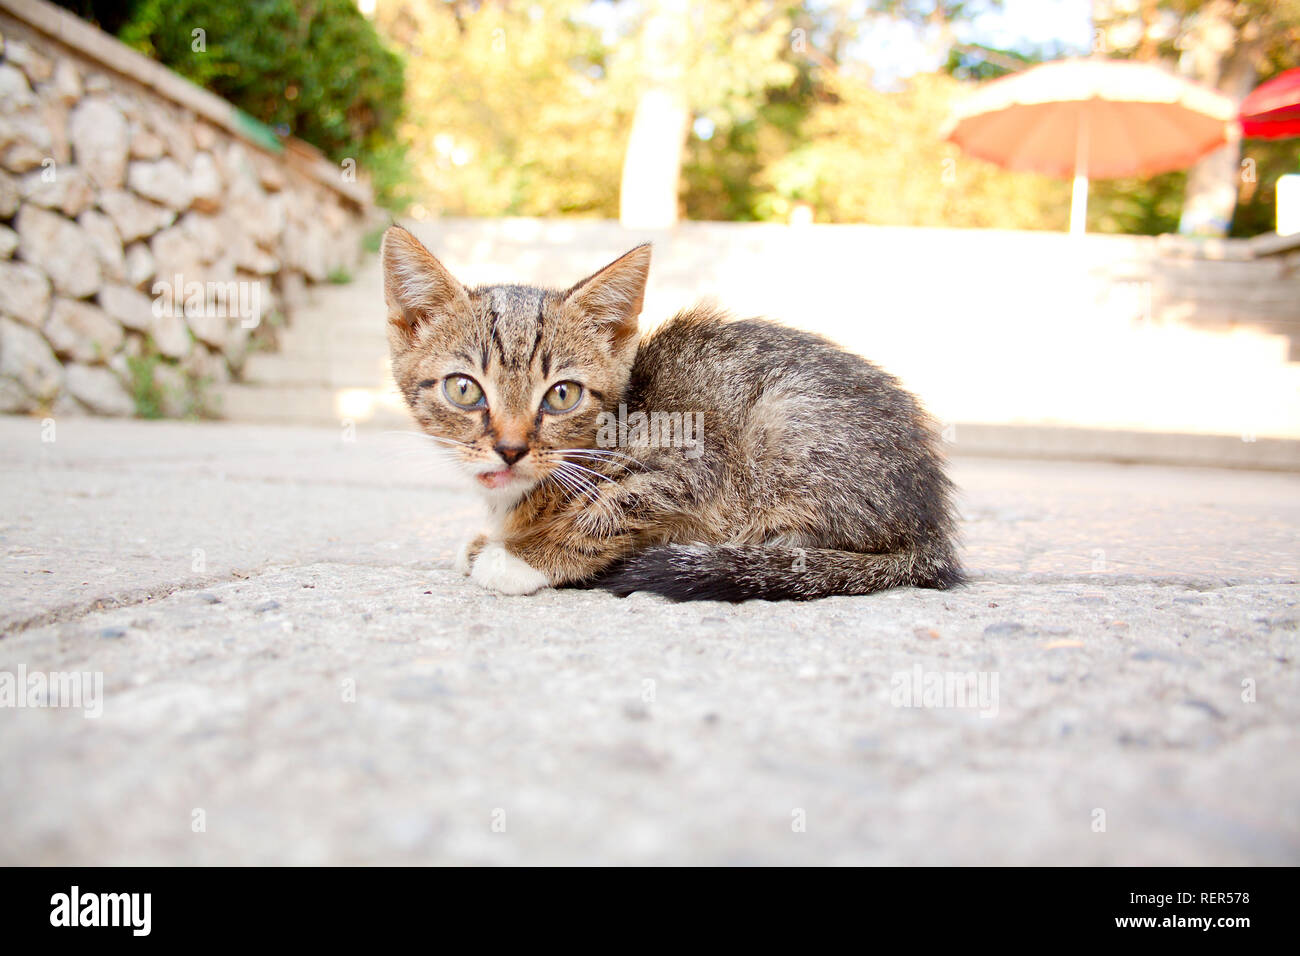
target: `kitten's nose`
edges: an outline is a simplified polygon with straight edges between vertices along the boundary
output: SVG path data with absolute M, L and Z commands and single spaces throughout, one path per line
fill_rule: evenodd
M 512 466 L 527 454 L 529 449 L 526 444 L 500 442 L 494 445 L 494 451 L 505 461 L 508 466 Z

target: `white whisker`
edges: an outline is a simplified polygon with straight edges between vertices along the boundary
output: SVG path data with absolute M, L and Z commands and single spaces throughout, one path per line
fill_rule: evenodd
M 627 468 L 634 465 L 642 471 L 646 470 L 646 466 L 638 460 L 630 456 L 620 453 L 589 449 L 556 449 L 552 452 L 568 458 L 575 458 Z
M 457 446 L 472 447 L 471 443 L 420 432 L 391 430 L 381 433 L 385 435 L 392 435 L 404 437 L 412 437 L 434 442 L 440 442 Z
M 570 462 L 561 462 L 552 473 L 558 475 L 564 475 L 567 481 L 576 485 L 580 490 L 579 496 L 584 499 L 589 495 L 599 495 L 599 489 L 594 483 L 580 474 L 570 470 L 574 464 Z
M 615 451 L 611 449 L 587 448 L 560 448 L 551 450 L 561 454 L 578 454 L 578 453 L 597 456 L 621 458 L 633 461 L 638 461 L 635 457 L 622 452 Z
M 572 476 L 565 475 L 561 470 L 555 469 L 547 476 L 555 479 L 568 492 L 567 497 L 571 499 L 578 496 L 583 493 L 583 489 L 576 484 Z
M 581 471 L 608 482 L 614 482 L 613 478 L 600 473 L 575 462 L 565 462 L 568 466 L 579 469 Z

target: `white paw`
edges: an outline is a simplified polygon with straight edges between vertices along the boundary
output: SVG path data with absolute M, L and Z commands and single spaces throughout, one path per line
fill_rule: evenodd
M 469 550 L 475 539 L 471 539 L 464 542 L 460 548 L 454 560 L 454 569 L 463 575 L 470 576 Z
M 490 543 L 483 548 L 475 562 L 470 576 L 472 581 L 484 588 L 511 595 L 531 594 L 550 585 L 546 576 L 523 561 L 507 552 L 502 544 Z

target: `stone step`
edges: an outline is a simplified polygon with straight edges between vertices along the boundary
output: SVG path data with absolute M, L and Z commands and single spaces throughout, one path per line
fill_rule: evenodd
M 292 323 L 277 334 L 278 352 L 250 355 L 243 368 L 243 381 L 217 390 L 222 417 L 238 421 L 307 423 L 333 425 L 351 421 L 359 426 L 410 429 L 410 415 L 396 392 L 388 368 L 389 349 L 386 336 L 382 282 L 376 256 L 365 261 L 349 284 L 313 286 L 293 314 Z
M 250 357 L 244 365 L 242 379 L 247 384 L 282 385 L 318 385 L 339 388 L 373 388 L 386 385 L 390 382 L 387 356 L 361 356 L 306 354 L 297 350 L 290 352 L 257 354 Z
M 285 385 L 230 384 L 215 390 L 221 416 L 229 420 L 266 423 L 279 422 L 338 425 L 349 421 L 369 427 L 411 428 L 411 419 L 397 395 L 381 388 L 336 388 L 320 385 L 289 386 Z
M 314 325 L 304 323 L 279 331 L 278 341 L 281 354 L 299 353 L 304 354 L 377 355 L 387 357 L 389 348 L 383 328 L 369 329 L 349 326 L 344 324 Z

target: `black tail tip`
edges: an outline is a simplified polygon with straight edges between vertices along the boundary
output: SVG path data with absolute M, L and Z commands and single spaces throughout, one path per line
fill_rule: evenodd
M 708 600 L 738 602 L 756 598 L 771 597 L 756 586 L 706 567 L 701 554 L 690 546 L 670 546 L 652 547 L 630 558 L 593 582 L 593 586 L 606 590 L 621 598 L 637 592 L 654 593 L 676 602 Z
M 932 579 L 933 583 L 927 584 L 927 587 L 940 590 L 946 590 L 965 586 L 969 580 L 963 569 L 958 564 L 951 564 L 943 567 Z

